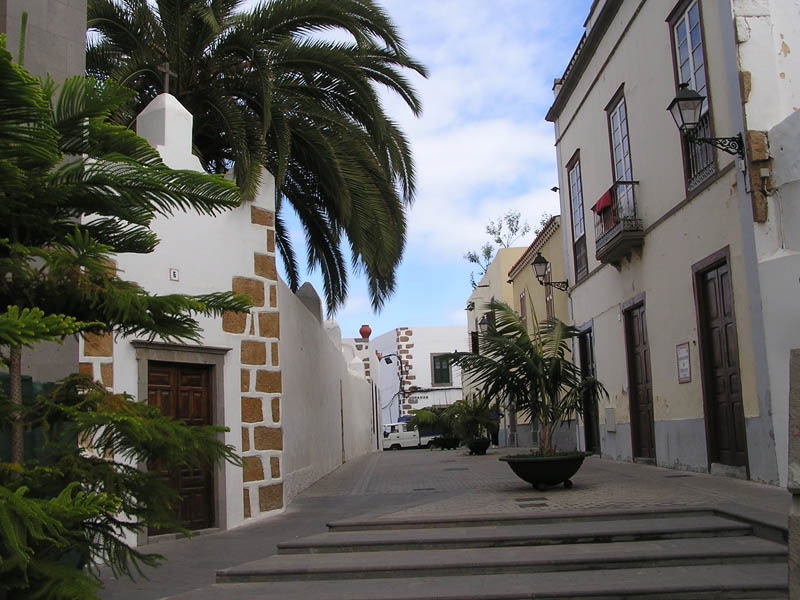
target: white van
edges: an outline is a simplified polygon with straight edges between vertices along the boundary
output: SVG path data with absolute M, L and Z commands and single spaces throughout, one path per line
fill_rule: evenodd
M 402 422 L 397 423 L 388 423 L 383 426 L 383 450 L 398 450 L 404 448 L 416 448 L 420 446 L 420 439 L 419 432 L 415 429 L 409 427 L 408 423 Z

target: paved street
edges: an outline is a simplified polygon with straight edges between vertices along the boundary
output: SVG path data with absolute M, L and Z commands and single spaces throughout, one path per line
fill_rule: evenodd
M 148 548 L 165 555 L 169 561 L 159 569 L 147 572 L 150 579 L 136 582 L 107 580 L 101 598 L 118 600 L 164 598 L 211 586 L 217 569 L 234 566 L 275 554 L 277 543 L 325 531 L 326 522 L 351 517 L 385 518 L 498 514 L 532 514 L 550 511 L 571 511 L 587 509 L 652 508 L 674 506 L 710 506 L 748 515 L 768 522 L 785 525 L 791 498 L 787 490 L 752 482 L 589 457 L 573 479 L 574 487 L 568 490 L 558 486 L 540 493 L 518 478 L 497 458 L 507 453 L 505 449 L 491 449 L 486 456 L 468 456 L 463 450 L 447 451 L 412 450 L 369 454 L 347 463 L 309 488 L 294 501 L 282 515 L 233 530 L 155 545 Z

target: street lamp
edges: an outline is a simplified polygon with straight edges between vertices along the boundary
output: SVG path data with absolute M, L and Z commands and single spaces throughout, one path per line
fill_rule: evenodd
M 481 333 L 486 333 L 488 329 L 489 325 L 489 320 L 486 314 L 483 314 L 477 324 L 478 331 Z
M 538 252 L 537 255 L 533 261 L 532 266 L 535 276 L 540 285 L 553 287 L 563 292 L 567 292 L 569 287 L 568 280 L 560 281 L 546 281 L 545 278 L 547 276 L 548 272 L 549 263 L 546 258 L 542 256 L 541 252 Z
M 705 97 L 689 87 L 689 83 L 681 83 L 677 94 L 667 107 L 679 129 L 690 143 L 697 144 L 709 144 L 729 154 L 744 158 L 744 144 L 741 132 L 733 137 L 722 137 L 716 138 L 696 137 L 695 132 L 703 115 L 702 110 Z

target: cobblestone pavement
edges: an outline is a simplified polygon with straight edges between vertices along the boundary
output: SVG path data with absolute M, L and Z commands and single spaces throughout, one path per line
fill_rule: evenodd
M 716 506 L 722 504 L 734 504 L 788 515 L 791 495 L 783 488 L 717 476 L 589 457 L 573 479 L 574 488 L 553 487 L 541 493 L 516 477 L 505 463 L 497 459 L 507 453 L 506 449 L 492 449 L 484 456 L 469 456 L 463 451 L 431 451 L 417 450 L 374 454 L 342 467 L 307 490 L 304 497 L 361 494 L 413 494 L 417 499 L 416 505 L 393 512 L 392 516 L 441 515 L 536 512 L 558 510 L 645 508 L 657 506 Z M 342 478 L 353 470 L 354 484 L 342 486 Z
M 553 487 L 541 493 L 516 477 L 499 457 L 508 453 L 508 449 L 490 449 L 486 456 L 469 456 L 462 450 L 445 451 L 411 450 L 371 453 L 348 462 L 301 493 L 287 508 L 283 514 L 227 531 L 159 544 L 143 550 L 160 552 L 169 560 L 164 566 L 147 572 L 148 580 L 115 580 L 107 573 L 101 597 L 105 600 L 133 600 L 162 599 L 211 586 L 217 569 L 225 568 L 273 555 L 279 542 L 325 531 L 325 523 L 350 518 L 452 517 L 482 515 L 536 514 L 551 511 L 577 511 L 674 506 L 712 506 L 770 517 L 773 522 L 785 524 L 792 498 L 785 489 L 746 481 L 589 457 L 573 479 L 574 488 Z

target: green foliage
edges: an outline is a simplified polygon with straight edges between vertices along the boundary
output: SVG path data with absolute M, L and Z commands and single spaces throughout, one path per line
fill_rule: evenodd
M 248 310 L 250 300 L 226 291 L 195 296 L 150 294 L 135 283 L 121 279 L 112 261 L 117 252 L 151 253 L 159 241 L 150 228 L 153 218 L 188 210 L 211 216 L 240 205 L 239 188 L 219 176 L 169 169 L 152 147 L 125 127 L 113 124 L 107 119 L 129 101 L 133 93 L 112 82 L 79 77 L 67 80 L 56 99 L 53 81 L 39 81 L 13 62 L 0 35 L 0 306 L 6 307 L 0 319 L 0 358 L 9 365 L 10 399 L 0 403 L 0 419 L 11 424 L 13 463 L 0 465 L 0 598 L 96 599 L 98 563 L 108 564 L 117 575 L 131 576 L 159 563 L 159 555 L 145 554 L 127 544 L 124 530 L 135 532 L 152 527 L 179 527 L 171 513 L 177 497 L 156 468 L 166 471 L 224 460 L 239 464 L 233 448 L 220 441 L 224 427 L 189 427 L 160 415 L 157 409 L 110 392 L 85 377 L 69 377 L 49 395 L 22 406 L 20 348 L 89 330 L 175 341 L 199 339 L 197 316 Z M 22 429 L 41 431 L 45 440 L 33 460 L 22 465 Z
M 115 498 L 102 492 L 83 492 L 78 483 L 72 482 L 54 497 L 45 499 L 28 496 L 28 487 L 22 486 L 13 489 L 0 485 L 0 582 L 0 588 L 8 598 L 41 598 L 70 600 L 95 597 L 100 582 L 75 567 L 83 563 L 82 549 L 87 543 L 82 523 L 119 509 L 119 504 Z M 0 474 L 5 472 L 0 464 Z
M 409 422 L 411 427 L 420 430 L 431 430 L 437 432 L 440 436 L 447 437 L 454 437 L 452 415 L 447 411 L 447 407 L 432 406 L 420 409 L 413 409 L 409 411 L 412 416 Z
M 572 340 L 578 336 L 578 330 L 554 318 L 537 324 L 534 333 L 529 336 L 525 323 L 511 307 L 499 301 L 492 301 L 485 307 L 493 313 L 488 331 L 479 334 L 479 354 L 457 353 L 453 355 L 454 364 L 459 365 L 485 397 L 498 399 L 507 408 L 539 422 L 542 432 L 541 439 L 542 451 L 547 454 L 554 454 L 553 433 L 562 422 L 581 412 L 586 401 L 595 401 L 608 394 L 602 384 L 594 378 L 583 376 L 579 367 L 570 360 Z
M 0 328 L 21 340 L 21 315 L 27 328 L 33 327 L 35 313 L 24 311 L 40 309 L 45 315 L 65 315 L 75 320 L 60 322 L 65 335 L 88 328 L 112 330 L 122 334 L 158 335 L 170 341 L 198 339 L 196 315 L 218 315 L 224 311 L 247 310 L 248 300 L 228 292 L 193 297 L 177 295 L 153 296 L 132 282 L 121 280 L 112 265 L 115 252 L 151 252 L 159 241 L 149 228 L 154 217 L 191 209 L 210 216 L 240 205 L 240 196 L 235 185 L 222 177 L 168 168 L 149 144 L 126 128 L 108 123 L 108 116 L 129 101 L 133 93 L 109 81 L 102 82 L 78 76 L 67 80 L 56 100 L 52 82 L 41 83 L 12 61 L 11 56 L 0 43 L 0 306 L 16 306 L 20 316 L 6 315 Z M 48 323 L 37 328 L 45 340 L 57 337 L 55 316 L 48 316 Z
M 498 405 L 487 396 L 480 394 L 474 394 L 461 399 L 446 407 L 433 406 L 409 411 L 412 416 L 410 426 L 420 429 L 436 430 L 443 437 L 456 437 L 463 441 L 468 441 L 496 433 L 498 428 L 499 414 Z
M 156 566 L 161 560 L 160 555 L 143 553 L 125 543 L 123 531 L 139 532 L 151 528 L 171 528 L 188 533 L 175 519 L 173 509 L 178 499 L 162 473 L 226 460 L 234 464 L 242 464 L 234 448 L 218 439 L 226 429 L 218 426 L 190 427 L 160 414 L 158 408 L 112 393 L 85 376 L 74 375 L 61 382 L 48 397 L 39 397 L 24 415 L 28 425 L 44 431 L 45 444 L 37 450 L 38 459 L 23 466 L 7 465 L 0 469 L 0 577 L 7 589 L 28 598 L 95 598 L 97 566 L 107 564 L 117 576 L 141 574 L 144 566 Z M 86 571 L 76 570 L 77 565 L 85 565 Z M 137 468 L 145 463 L 151 470 Z
M 446 411 L 456 434 L 463 441 L 469 441 L 488 436 L 497 432 L 499 417 L 498 403 L 489 396 L 481 393 L 476 393 L 459 400 L 452 404 Z
M 99 325 L 99 323 L 85 323 L 63 314 L 53 314 L 47 315 L 39 308 L 26 308 L 21 310 L 15 306 L 8 306 L 5 313 L 0 313 L 0 345 L 23 345 L 32 347 L 37 341 L 60 341 L 64 337 L 86 329 L 91 326 Z
M 287 210 L 293 210 L 302 225 L 309 270 L 320 269 L 328 311 L 333 312 L 342 305 L 348 293 L 348 252 L 355 271 L 365 274 L 372 305 L 378 309 L 393 292 L 406 238 L 406 211 L 415 194 L 415 170 L 410 146 L 402 130 L 387 114 L 379 93 L 388 90 L 417 115 L 422 109 L 407 73 L 425 75 L 426 69 L 409 55 L 391 19 L 374 0 L 269 0 L 240 11 L 241 2 L 228 0 L 88 0 L 88 25 L 92 33 L 87 52 L 87 72 L 101 79 L 115 79 L 136 93 L 130 101 L 113 112 L 114 121 L 126 126 L 164 89 L 164 62 L 174 74 L 168 88 L 203 127 L 195 127 L 193 147 L 208 173 L 223 173 L 231 169 L 246 199 L 254 197 L 263 167 L 275 175 L 278 188 L 276 238 L 290 288 L 296 290 L 302 281 L 294 241 L 283 220 Z
M 520 238 L 527 234 L 530 230 L 530 225 L 526 222 L 521 221 L 521 213 L 516 210 L 509 210 L 500 218 L 495 221 L 490 221 L 486 227 L 486 231 L 491 237 L 495 244 L 503 248 L 508 248 Z
M 477 251 L 469 251 L 463 255 L 467 261 L 478 266 L 480 275 L 485 274 L 495 255 L 495 244 L 500 248 L 507 248 L 530 231 L 530 225 L 526 222 L 521 221 L 521 212 L 514 210 L 508 210 L 506 214 L 496 220 L 490 220 L 485 229 L 486 233 L 490 236 L 493 243 L 487 242 Z M 473 288 L 477 285 L 474 273 L 470 273 L 470 280 Z

